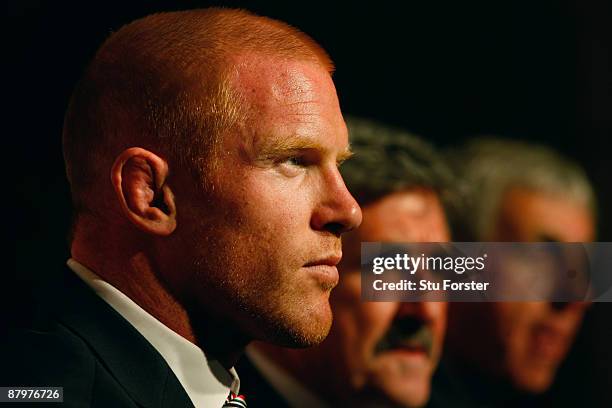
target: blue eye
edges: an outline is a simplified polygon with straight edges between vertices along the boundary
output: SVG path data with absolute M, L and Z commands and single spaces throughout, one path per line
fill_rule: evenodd
M 296 166 L 303 166 L 305 165 L 305 161 L 303 157 L 297 156 L 293 157 L 290 157 L 286 159 L 286 162 L 291 165 Z

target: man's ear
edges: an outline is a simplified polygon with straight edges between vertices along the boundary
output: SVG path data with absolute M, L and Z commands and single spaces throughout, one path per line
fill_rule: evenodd
M 125 150 L 116 158 L 111 170 L 111 181 L 124 215 L 140 229 L 150 234 L 166 236 L 172 233 L 176 227 L 176 207 L 173 193 L 166 183 L 169 169 L 166 161 L 150 151 L 137 147 L 133 147 Z

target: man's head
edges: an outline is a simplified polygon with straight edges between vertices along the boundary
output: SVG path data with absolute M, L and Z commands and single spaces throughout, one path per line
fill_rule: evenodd
M 545 147 L 500 139 L 491 138 L 474 140 L 463 149 L 453 152 L 453 159 L 464 186 L 465 206 L 458 218 L 461 240 L 525 242 L 586 242 L 595 239 L 595 201 L 593 191 L 583 171 L 575 164 Z M 565 357 L 582 319 L 586 305 L 579 303 L 506 302 L 477 304 L 451 304 L 449 311 L 449 324 L 447 341 L 449 356 L 463 364 L 475 366 L 479 370 L 509 382 L 518 390 L 535 393 L 544 392 L 551 384 L 558 367 Z
M 220 326 L 230 326 L 244 336 L 292 346 L 319 343 L 328 332 L 332 320 L 327 297 L 337 281 L 336 264 L 341 257 L 340 235 L 360 224 L 361 213 L 338 172 L 337 164 L 350 155 L 346 130 L 331 77 L 332 63 L 322 49 L 304 34 L 283 23 L 238 10 L 208 9 L 153 15 L 131 23 L 112 35 L 102 46 L 76 90 L 65 118 L 64 149 L 67 169 L 77 213 L 73 250 L 90 258 L 95 270 L 111 282 L 124 280 L 103 266 L 114 255 L 127 261 L 134 270 L 152 269 L 157 280 L 194 318 L 200 315 Z M 99 235 L 112 235 L 114 242 L 105 244 Z
M 340 282 L 331 295 L 334 322 L 329 336 L 321 345 L 305 350 L 290 350 L 284 362 L 300 377 L 325 398 L 345 403 L 414 406 L 424 405 L 428 401 L 431 377 L 439 359 L 446 321 L 446 302 L 405 303 L 393 302 L 365 302 L 361 301 L 360 243 L 366 241 L 401 242 L 443 242 L 449 240 L 449 233 L 441 198 L 449 174 L 430 147 L 419 139 L 403 132 L 364 120 L 347 119 L 355 157 L 340 168 L 350 190 L 355 195 L 363 209 L 363 224 L 343 238 L 343 259 L 339 266 Z

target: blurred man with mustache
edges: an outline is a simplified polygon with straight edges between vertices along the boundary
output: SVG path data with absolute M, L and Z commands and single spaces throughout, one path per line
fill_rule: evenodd
M 396 242 L 442 242 L 450 240 L 442 198 L 450 175 L 429 145 L 414 136 L 369 121 L 349 118 L 347 123 L 355 156 L 340 169 L 349 189 L 363 208 L 363 222 L 361 227 L 343 237 L 343 261 L 339 264 L 340 280 L 330 297 L 334 318 L 330 335 L 321 345 L 305 350 L 289 350 L 259 343 L 247 351 L 248 359 L 239 365 L 245 384 L 255 383 L 259 394 L 251 396 L 250 406 L 322 407 L 329 406 L 423 406 L 429 398 L 431 377 L 440 357 L 446 322 L 446 302 L 405 303 L 393 302 L 361 302 L 360 243 L 367 241 Z
M 463 187 L 464 205 L 453 225 L 457 240 L 468 241 L 548 242 L 589 242 L 595 238 L 595 196 L 582 168 L 546 147 L 496 138 L 483 138 L 474 140 L 461 149 L 451 152 L 452 161 Z M 524 403 L 549 389 L 559 366 L 569 350 L 587 307 L 585 303 L 509 302 L 486 303 L 449 303 L 449 321 L 443 369 L 435 382 L 435 398 L 458 394 L 449 390 L 455 389 L 466 398 L 464 405 L 487 404 L 494 406 L 510 404 L 517 398 Z M 444 399 L 440 406 L 459 406 L 461 398 Z

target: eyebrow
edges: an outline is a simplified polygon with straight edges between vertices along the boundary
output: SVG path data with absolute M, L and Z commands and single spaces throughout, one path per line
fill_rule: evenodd
M 276 138 L 269 140 L 260 147 L 257 156 L 267 159 L 306 150 L 318 150 L 320 151 L 327 150 L 320 144 L 304 138 L 290 137 L 292 138 Z M 338 154 L 336 161 L 340 164 L 354 155 L 349 144 L 343 151 Z
M 354 153 L 351 149 L 351 148 L 350 144 L 344 151 L 340 153 L 337 159 L 337 161 L 339 164 L 351 158 L 354 154 Z

